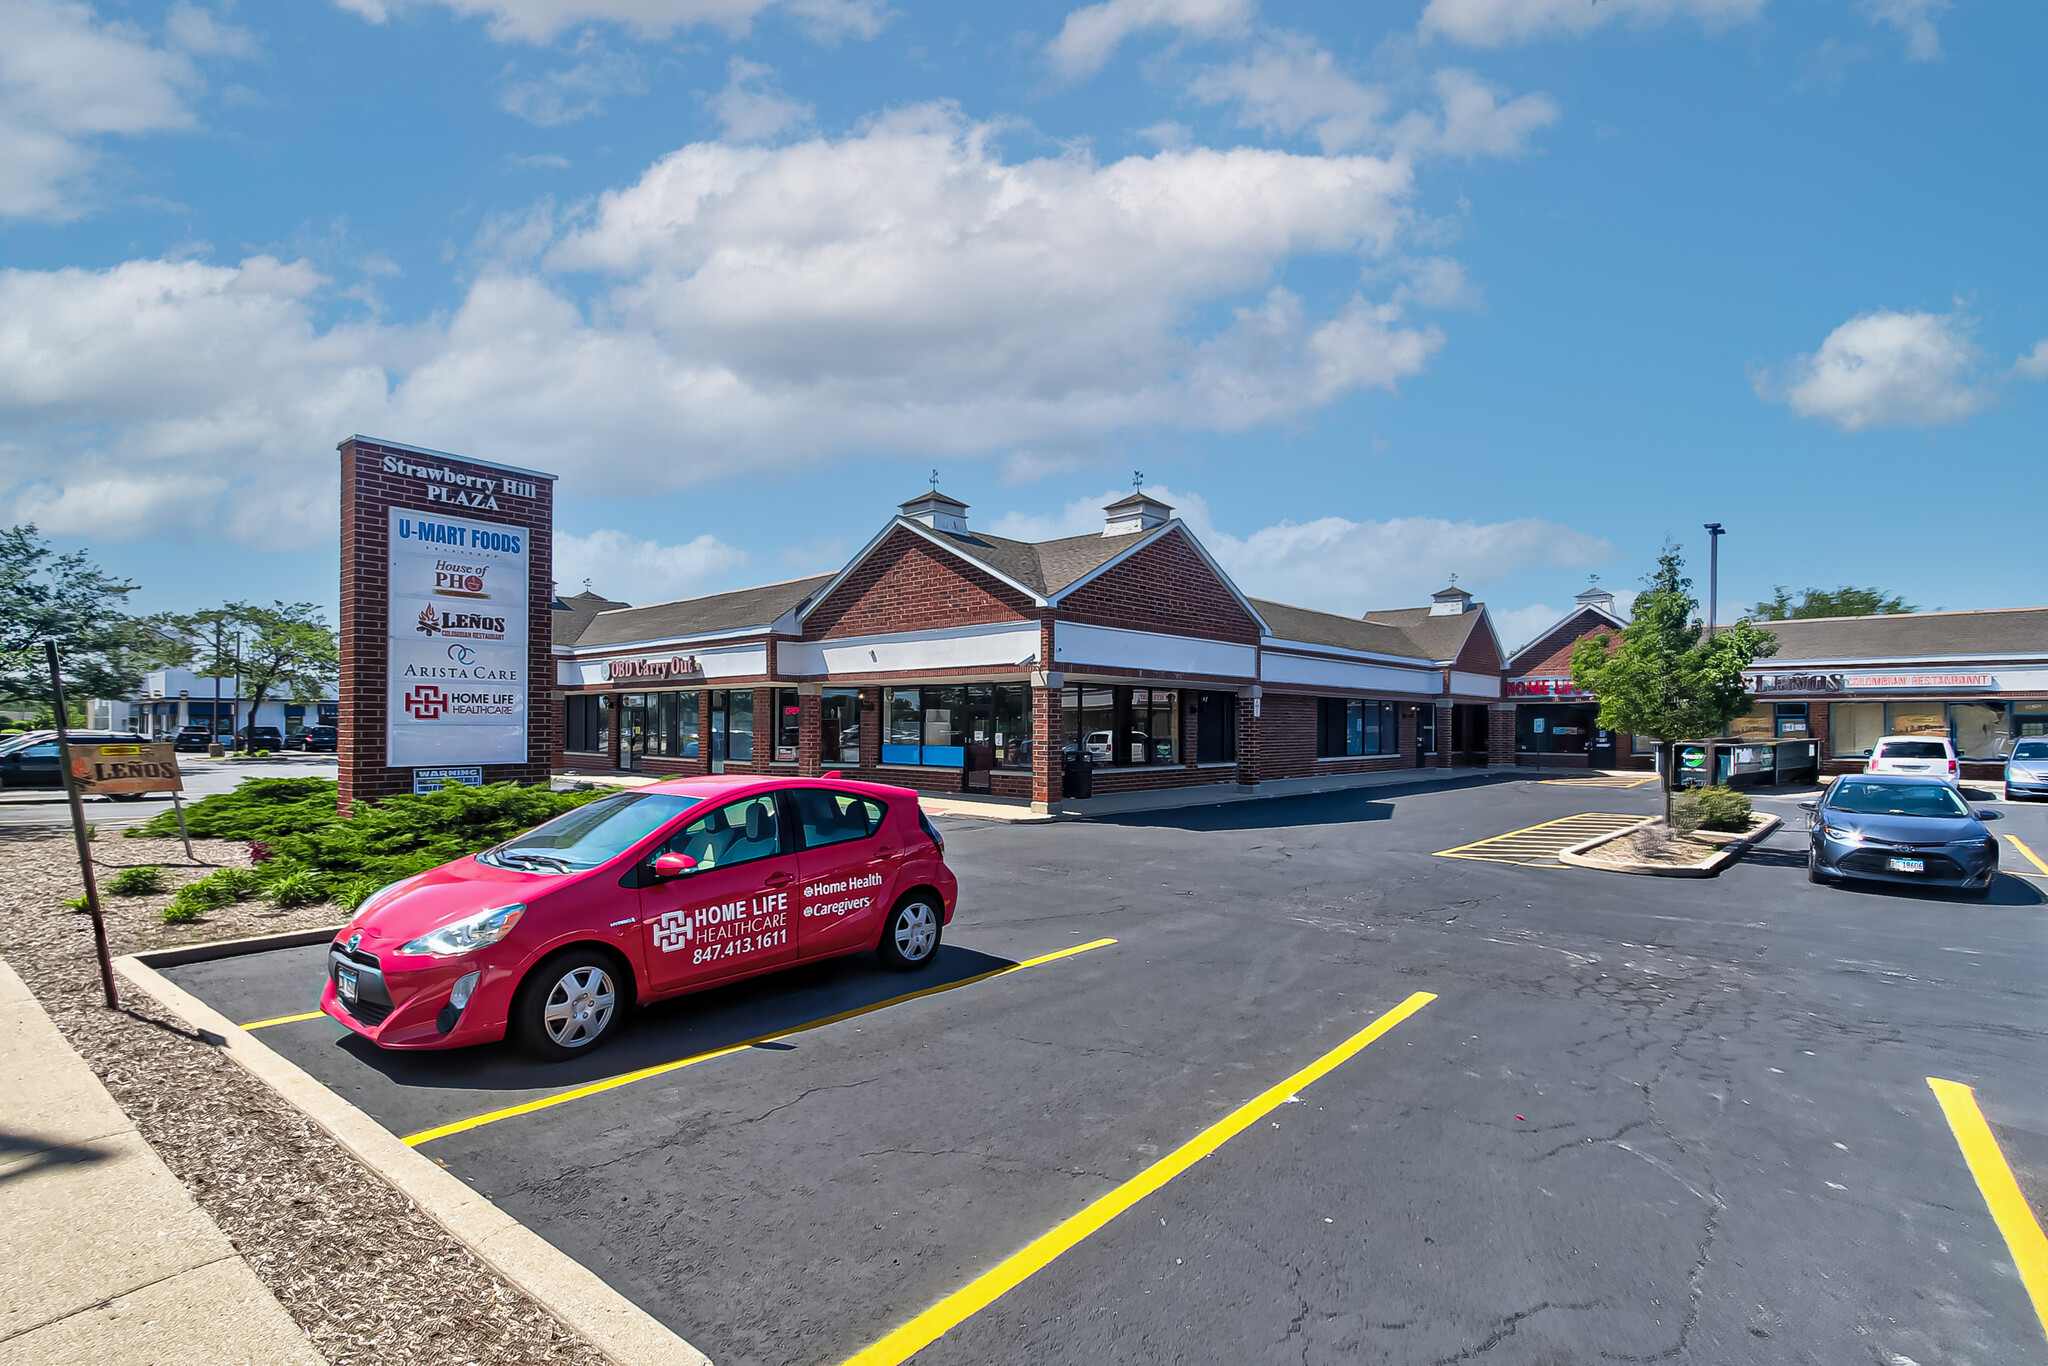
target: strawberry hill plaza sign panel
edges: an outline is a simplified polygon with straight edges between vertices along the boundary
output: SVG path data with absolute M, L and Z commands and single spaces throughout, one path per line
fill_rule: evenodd
M 524 763 L 528 747 L 529 562 L 530 529 L 457 516 L 425 515 L 395 507 L 389 509 L 388 696 L 393 701 L 386 713 L 388 763 L 396 767 Z

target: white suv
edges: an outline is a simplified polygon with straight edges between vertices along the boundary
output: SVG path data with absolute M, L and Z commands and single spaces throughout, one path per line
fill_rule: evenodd
M 1869 774 L 1909 774 L 1944 778 L 1952 786 L 1959 783 L 1959 767 L 1957 755 L 1950 741 L 1945 737 L 1922 735 L 1909 736 L 1887 736 L 1880 739 L 1873 748 L 1865 770 Z

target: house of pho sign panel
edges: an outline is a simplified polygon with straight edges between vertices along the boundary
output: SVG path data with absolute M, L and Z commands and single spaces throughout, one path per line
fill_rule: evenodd
M 387 764 L 397 767 L 525 763 L 528 753 L 530 527 L 478 520 L 453 510 L 444 515 L 391 506 L 389 539 Z

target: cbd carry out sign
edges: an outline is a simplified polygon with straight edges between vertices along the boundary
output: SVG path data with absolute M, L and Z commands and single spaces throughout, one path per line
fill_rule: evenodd
M 524 763 L 528 748 L 530 528 L 392 507 L 389 516 L 387 764 L 398 767 Z

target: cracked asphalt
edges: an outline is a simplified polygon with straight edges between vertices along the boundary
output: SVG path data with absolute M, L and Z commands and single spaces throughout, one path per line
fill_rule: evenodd
M 1439 999 L 917 1356 L 927 1366 L 993 1362 L 1802 1363 L 1965 1366 L 2041 1359 L 2043 1332 L 1924 1078 L 1970 1083 L 2038 1214 L 2048 1215 L 2048 1099 L 2039 1082 L 2048 1030 L 2048 879 L 2004 876 L 1987 904 L 1920 892 L 1809 887 L 1792 801 L 1760 800 L 1794 820 L 1718 880 L 1659 879 L 1435 858 L 1432 852 L 1579 811 L 1650 812 L 1656 793 L 1501 781 L 1498 776 L 1388 794 L 1340 794 L 1037 827 L 943 820 L 964 900 L 936 968 L 908 981 L 854 958 L 655 1008 L 593 1058 L 547 1069 L 500 1048 L 384 1057 L 324 1020 L 268 1029 L 261 1037 L 401 1135 L 1108 935 L 1121 942 L 424 1145 L 427 1152 L 720 1362 L 830 1366 L 907 1320 L 1419 989 Z M 171 969 L 167 974 L 239 1020 L 304 1010 L 320 981 L 318 948 Z M 2000 825 L 2048 856 L 2048 808 L 2004 807 Z

